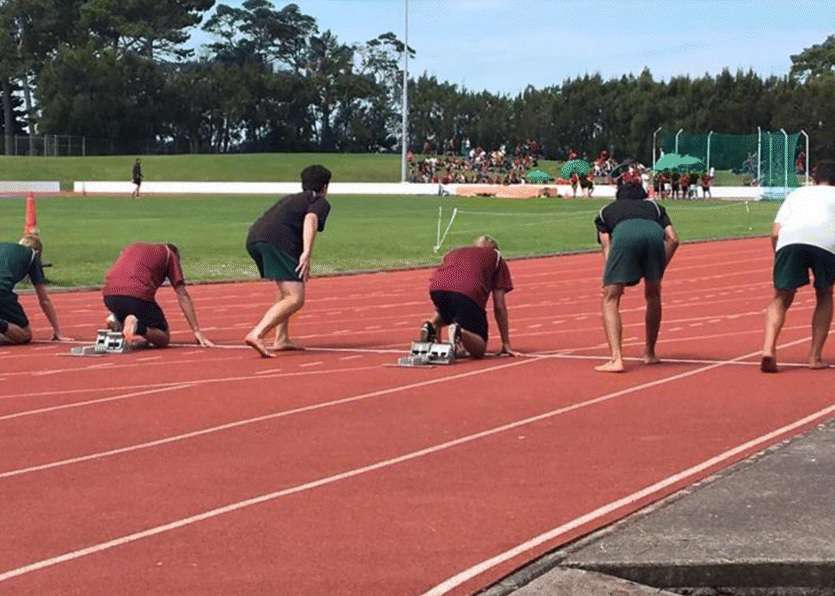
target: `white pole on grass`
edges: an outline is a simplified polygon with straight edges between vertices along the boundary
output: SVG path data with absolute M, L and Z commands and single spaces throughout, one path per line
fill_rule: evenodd
M 439 249 L 441 238 L 442 214 L 443 207 L 439 205 L 439 209 L 438 216 L 436 232 L 436 241 L 434 251 L 435 253 Z
M 401 124 L 402 128 L 401 153 L 401 183 L 407 182 L 407 162 L 408 140 L 408 40 L 408 30 L 409 0 L 404 0 L 405 23 L 404 34 L 403 67 L 402 96 L 402 120 Z
M 711 138 L 714 133 L 715 132 L 711 130 L 708 134 L 707 138 L 706 159 L 706 167 L 708 172 L 710 172 L 710 168 L 711 146 Z
M 682 133 L 684 129 L 680 128 L 677 132 L 675 136 L 675 151 L 674 151 L 677 155 L 679 152 L 679 137 Z
M 657 134 L 664 128 L 660 126 L 653 132 L 652 139 L 652 157 L 653 161 L 652 168 L 654 172 L 657 160 L 656 140 Z
M 808 186 L 809 185 L 810 171 L 810 141 L 808 133 L 804 130 L 799 131 L 805 138 L 806 143 L 805 146 L 806 149 L 805 154 L 805 185 Z

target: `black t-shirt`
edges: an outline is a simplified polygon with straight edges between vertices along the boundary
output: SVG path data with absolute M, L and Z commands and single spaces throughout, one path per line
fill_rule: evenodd
M 672 224 L 665 208 L 657 204 L 653 199 L 641 199 L 619 198 L 603 208 L 595 219 L 595 225 L 599 234 L 604 233 L 612 234 L 616 226 L 623 221 L 630 219 L 642 219 L 656 222 L 663 229 Z
M 141 166 L 137 163 L 135 163 L 132 170 L 132 176 L 133 180 L 141 180 L 142 178 Z
M 318 232 L 324 231 L 327 218 L 331 207 L 328 201 L 322 196 L 312 191 L 304 192 L 284 197 L 264 213 L 250 228 L 246 243 L 250 245 L 260 242 L 265 242 L 283 251 L 293 258 L 298 259 L 303 251 L 303 224 L 305 217 L 308 213 L 315 213 L 318 218 Z

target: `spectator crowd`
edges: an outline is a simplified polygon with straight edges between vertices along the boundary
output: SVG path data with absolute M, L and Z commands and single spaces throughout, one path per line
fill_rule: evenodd
M 532 169 L 537 167 L 542 154 L 541 146 L 535 140 L 528 140 L 511 148 L 505 143 L 495 149 L 488 150 L 481 146 L 472 147 L 469 138 L 465 137 L 459 144 L 453 139 L 448 139 L 441 144 L 442 151 L 438 152 L 431 140 L 425 143 L 422 156 L 419 160 L 411 151 L 407 155 L 409 170 L 409 181 L 418 183 L 463 184 L 483 183 L 488 184 L 521 184 L 526 182 L 525 175 Z

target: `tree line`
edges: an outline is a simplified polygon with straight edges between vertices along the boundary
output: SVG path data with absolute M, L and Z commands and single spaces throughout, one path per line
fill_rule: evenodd
M 88 151 L 100 153 L 314 151 L 368 152 L 396 150 L 400 144 L 400 104 L 403 52 L 416 53 L 390 31 L 362 43 L 345 43 L 329 30 L 321 31 L 314 16 L 306 14 L 295 3 L 276 8 L 269 0 L 247 0 L 238 8 L 208 0 L 0 0 L 0 89 L 5 152 L 10 155 L 13 135 L 34 133 L 87 136 Z M 419 152 L 425 145 L 468 137 L 473 145 L 491 148 L 536 138 L 549 158 L 563 158 L 570 149 L 595 155 L 603 147 L 620 155 L 648 159 L 653 129 L 750 133 L 757 127 L 807 131 L 811 134 L 813 155 L 835 155 L 835 35 L 791 58 L 793 66 L 787 75 L 762 77 L 752 71 L 655 80 L 649 70 L 608 80 L 598 75 L 575 77 L 541 89 L 529 87 L 514 95 L 471 90 L 424 73 L 409 80 L 410 147 Z M 197 51 L 188 48 L 189 37 L 199 27 L 213 39 Z

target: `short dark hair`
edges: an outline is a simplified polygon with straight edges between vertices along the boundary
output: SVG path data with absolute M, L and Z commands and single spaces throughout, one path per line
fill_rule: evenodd
M 320 165 L 311 165 L 302 170 L 301 175 L 302 186 L 303 190 L 308 190 L 316 192 L 321 192 L 330 182 L 332 174 L 328 169 Z
M 173 252 L 178 258 L 180 257 L 180 253 L 179 249 L 175 244 L 171 243 L 167 243 L 166 245 L 172 253 Z
M 814 172 L 814 179 L 817 184 L 826 184 L 835 186 L 835 161 L 831 160 L 817 162 Z

